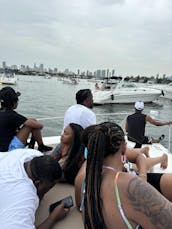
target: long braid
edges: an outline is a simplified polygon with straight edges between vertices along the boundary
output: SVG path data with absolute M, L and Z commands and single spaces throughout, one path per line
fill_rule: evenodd
M 106 122 L 101 124 L 89 127 L 84 131 L 83 135 L 83 139 L 84 143 L 87 147 L 89 153 L 88 153 L 86 173 L 86 193 L 84 205 L 85 209 L 85 228 L 92 229 L 105 229 L 106 227 L 103 216 L 102 211 L 102 204 L 100 195 L 101 183 L 101 179 L 102 169 L 104 158 L 110 154 L 116 153 L 119 149 L 121 142 L 124 141 L 124 134 L 121 128 L 117 124 L 113 123 Z
M 86 216 L 86 225 L 88 222 L 88 228 L 104 228 L 103 225 L 104 225 L 101 208 L 100 197 L 100 188 L 101 184 L 100 175 L 102 172 L 102 167 L 104 156 L 104 147 L 99 147 L 104 145 L 105 139 L 104 133 L 101 131 L 96 131 L 96 133 L 93 133 L 89 140 L 88 145 L 87 147 L 89 152 L 87 161 L 86 178 L 86 204 L 88 201 L 87 210 L 88 211 L 86 214 L 90 220 L 90 222 L 88 221 Z

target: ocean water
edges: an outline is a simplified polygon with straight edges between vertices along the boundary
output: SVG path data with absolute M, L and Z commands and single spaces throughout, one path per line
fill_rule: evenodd
M 77 85 L 64 84 L 63 82 L 54 77 L 50 79 L 46 79 L 40 76 L 23 76 L 19 75 L 17 85 L 13 86 L 14 89 L 20 91 L 21 95 L 19 99 L 19 103 L 17 111 L 26 116 L 30 118 L 35 118 L 40 120 L 44 125 L 43 131 L 42 132 L 43 136 L 49 136 L 60 135 L 62 130 L 64 113 L 68 107 L 75 103 L 75 96 L 76 92 L 80 89 L 87 88 L 94 89 L 95 83 L 84 80 L 81 79 Z M 114 104 L 112 105 L 95 106 L 93 109 L 97 117 L 97 123 L 104 121 L 112 121 L 116 122 L 124 128 L 125 124 L 126 116 L 134 112 L 134 104 Z M 163 121 L 168 121 L 172 120 L 172 102 L 164 99 L 160 99 L 158 103 L 153 103 L 145 105 L 144 113 L 153 115 L 157 119 Z M 170 137 L 171 151 L 172 153 L 172 125 L 170 129 L 169 126 L 156 127 L 152 125 L 146 125 L 146 134 L 150 136 L 158 137 L 162 134 L 165 134 L 165 138 L 162 142 L 163 145 L 168 148 L 169 146 L 169 139 Z M 2 88 L 1 84 L 0 88 Z

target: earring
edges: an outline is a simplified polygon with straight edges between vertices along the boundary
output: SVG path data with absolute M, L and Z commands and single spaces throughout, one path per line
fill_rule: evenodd
M 126 160 L 126 155 L 121 155 L 121 161 L 124 165 L 125 164 L 127 159 Z

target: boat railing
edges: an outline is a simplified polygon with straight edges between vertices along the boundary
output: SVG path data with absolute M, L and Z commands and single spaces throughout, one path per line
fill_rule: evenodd
M 96 113 L 97 123 L 108 121 L 115 122 L 119 124 L 123 129 L 125 132 L 125 125 L 126 119 L 129 114 L 128 112 L 117 112 L 113 113 Z M 144 134 L 151 136 L 151 135 L 156 137 L 157 135 L 157 129 L 155 128 L 158 128 L 158 133 L 162 133 L 165 134 L 165 140 L 162 141 L 165 142 L 165 147 L 169 149 L 167 150 L 170 152 L 172 152 L 171 145 L 171 125 L 169 126 L 162 126 L 157 127 L 148 123 L 146 126 L 146 133 Z M 59 125 L 59 129 L 57 126 L 57 130 L 58 129 L 56 134 L 61 134 L 61 131 L 63 127 L 63 122 L 64 116 L 55 116 L 53 117 L 46 117 L 38 118 L 38 120 L 44 123 L 46 123 L 44 129 L 49 128 L 46 126 L 52 126 L 53 129 L 55 125 Z M 53 121 L 54 121 L 53 124 L 49 124 Z M 58 124 L 57 123 L 58 121 Z

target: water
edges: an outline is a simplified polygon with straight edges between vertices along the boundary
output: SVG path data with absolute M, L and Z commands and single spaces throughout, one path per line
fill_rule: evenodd
M 36 76 L 18 76 L 18 81 L 16 86 L 13 86 L 15 90 L 21 91 L 21 94 L 17 111 L 22 114 L 28 117 L 40 119 L 44 126 L 43 130 L 42 132 L 43 136 L 47 136 L 60 135 L 63 125 L 63 120 L 64 114 L 67 108 L 71 105 L 76 103 L 75 98 L 75 94 L 79 89 L 88 88 L 93 89 L 95 83 L 89 82 L 86 80 L 80 80 L 79 85 L 73 85 L 65 84 L 61 81 L 57 80 L 57 78 L 46 79 L 42 77 Z M 97 123 L 104 121 L 114 121 L 121 125 L 124 129 L 125 124 L 125 120 L 127 115 L 134 112 L 133 104 L 116 104 L 112 105 L 97 106 L 92 109 L 97 114 Z M 160 99 L 160 104 L 146 104 L 144 111 L 144 113 L 153 115 L 157 119 L 163 121 L 168 121 L 172 120 L 172 101 Z M 169 130 L 169 126 L 156 127 L 152 125 L 147 125 L 146 130 L 146 134 L 151 136 L 158 137 L 162 134 L 166 136 L 162 143 L 166 147 L 168 148 Z M 170 139 L 171 147 L 172 152 L 172 136 Z M 112 116 L 107 116 L 106 113 L 112 113 Z M 171 136 L 172 134 L 172 126 L 171 128 Z M 117 113 L 123 113 L 122 115 Z M 2 86 L 0 84 L 0 89 Z

